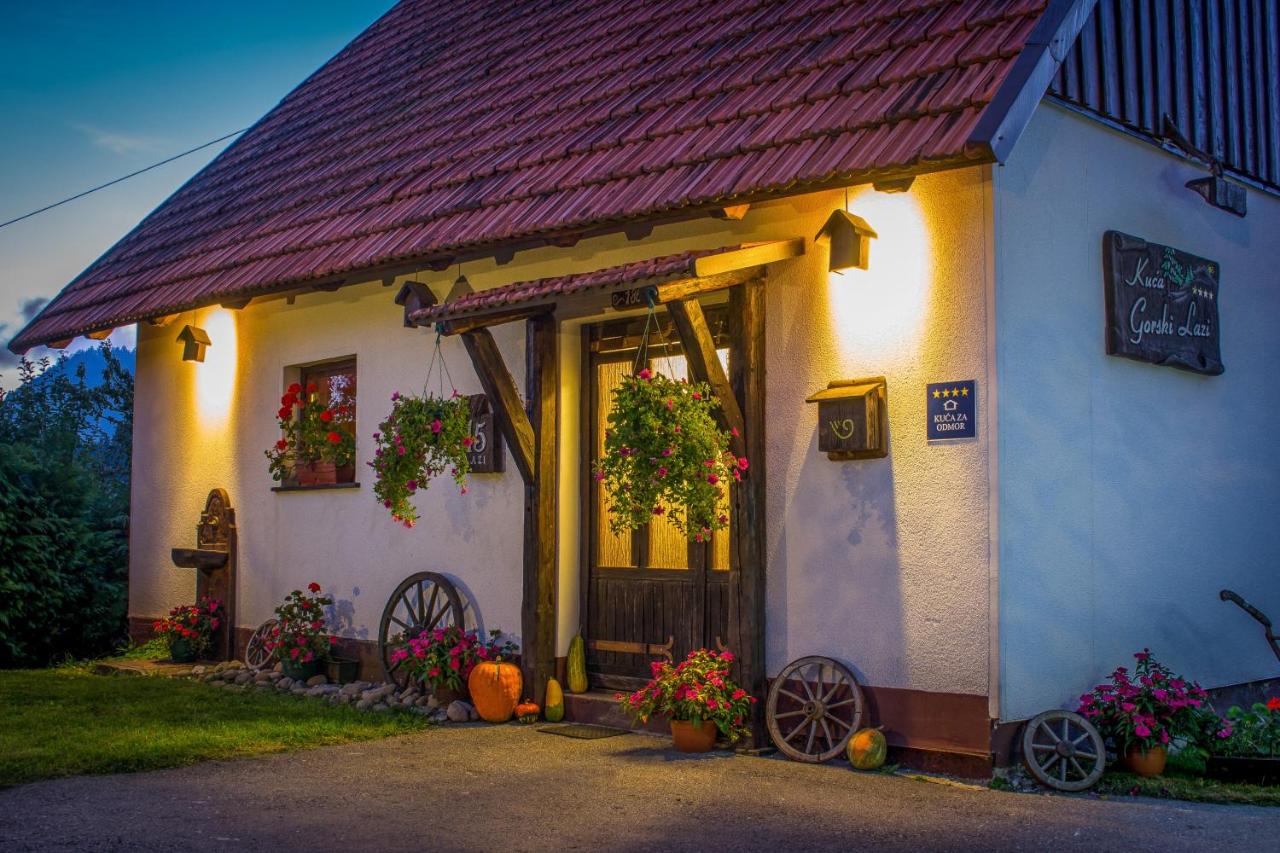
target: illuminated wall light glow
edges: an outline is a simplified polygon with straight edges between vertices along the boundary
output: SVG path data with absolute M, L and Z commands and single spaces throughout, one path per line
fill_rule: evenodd
M 235 376 L 237 365 L 237 335 L 235 315 L 230 311 L 218 308 L 203 318 L 201 325 L 207 332 L 211 342 L 206 351 L 204 362 L 190 365 L 195 373 L 195 387 L 197 408 L 203 424 L 222 423 L 229 413 L 235 386 Z
M 877 364 L 909 358 L 917 352 L 925 326 L 932 272 L 930 235 L 919 202 L 913 192 L 890 194 L 866 192 L 852 197 L 849 207 L 874 227 L 877 235 L 867 268 L 828 273 L 828 298 L 842 357 L 845 361 L 867 363 L 867 359 L 875 359 Z

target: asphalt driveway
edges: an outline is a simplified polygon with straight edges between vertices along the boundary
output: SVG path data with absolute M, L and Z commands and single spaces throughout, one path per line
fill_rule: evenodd
M 132 775 L 69 778 L 0 791 L 0 850 L 319 850 L 330 851 L 395 850 L 484 851 L 571 850 L 906 850 L 1270 850 L 1280 835 L 1280 809 L 1016 794 L 856 773 L 840 766 L 806 766 L 775 758 L 677 755 L 661 737 L 630 735 L 594 741 L 573 740 L 514 725 L 451 727 L 386 740 Z

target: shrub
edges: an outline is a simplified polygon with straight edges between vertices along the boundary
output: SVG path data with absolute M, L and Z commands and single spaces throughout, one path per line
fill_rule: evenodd
M 1148 648 L 1134 655 L 1137 662 L 1132 678 L 1126 667 L 1119 667 L 1112 673 L 1110 683 L 1098 685 L 1091 692 L 1080 697 L 1078 712 L 1093 721 L 1105 739 L 1110 737 L 1121 754 L 1133 747 L 1145 752 L 1154 747 L 1165 747 L 1174 744 L 1202 751 L 1214 738 L 1223 739 L 1230 735 L 1230 726 L 1209 709 L 1206 691 L 1198 684 L 1174 673 L 1154 659 Z
M 1230 725 L 1230 734 L 1214 745 L 1213 752 L 1218 755 L 1227 756 L 1280 758 L 1280 697 L 1272 697 L 1265 703 L 1255 703 L 1247 710 L 1235 705 L 1228 710 L 1227 719 Z

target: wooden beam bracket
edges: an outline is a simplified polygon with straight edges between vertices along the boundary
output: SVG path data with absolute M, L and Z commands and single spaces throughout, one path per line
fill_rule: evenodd
M 481 384 L 493 407 L 498 425 L 513 455 L 515 463 L 526 484 L 533 483 L 535 471 L 534 447 L 535 441 L 533 427 L 525 410 L 515 383 L 503 360 L 492 334 L 486 327 L 463 332 L 462 338 Z
M 743 413 L 724 367 L 717 354 L 715 343 L 704 313 L 696 298 L 687 298 L 668 303 L 667 307 L 680 340 L 687 361 L 690 378 L 695 381 L 708 383 L 719 400 L 723 419 L 731 434 L 731 448 L 737 457 L 745 455 L 744 431 L 745 427 Z

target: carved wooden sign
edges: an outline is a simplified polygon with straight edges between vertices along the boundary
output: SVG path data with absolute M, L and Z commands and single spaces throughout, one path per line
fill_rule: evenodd
M 469 396 L 471 415 L 471 431 L 474 441 L 467 454 L 472 473 L 501 473 L 504 469 L 504 456 L 500 432 L 497 428 L 491 406 L 485 393 Z
M 1106 353 L 1210 375 L 1219 375 L 1225 370 L 1221 359 L 1218 302 L 1219 287 L 1217 263 L 1167 246 L 1115 231 L 1104 234 L 1104 268 L 1106 291 Z

